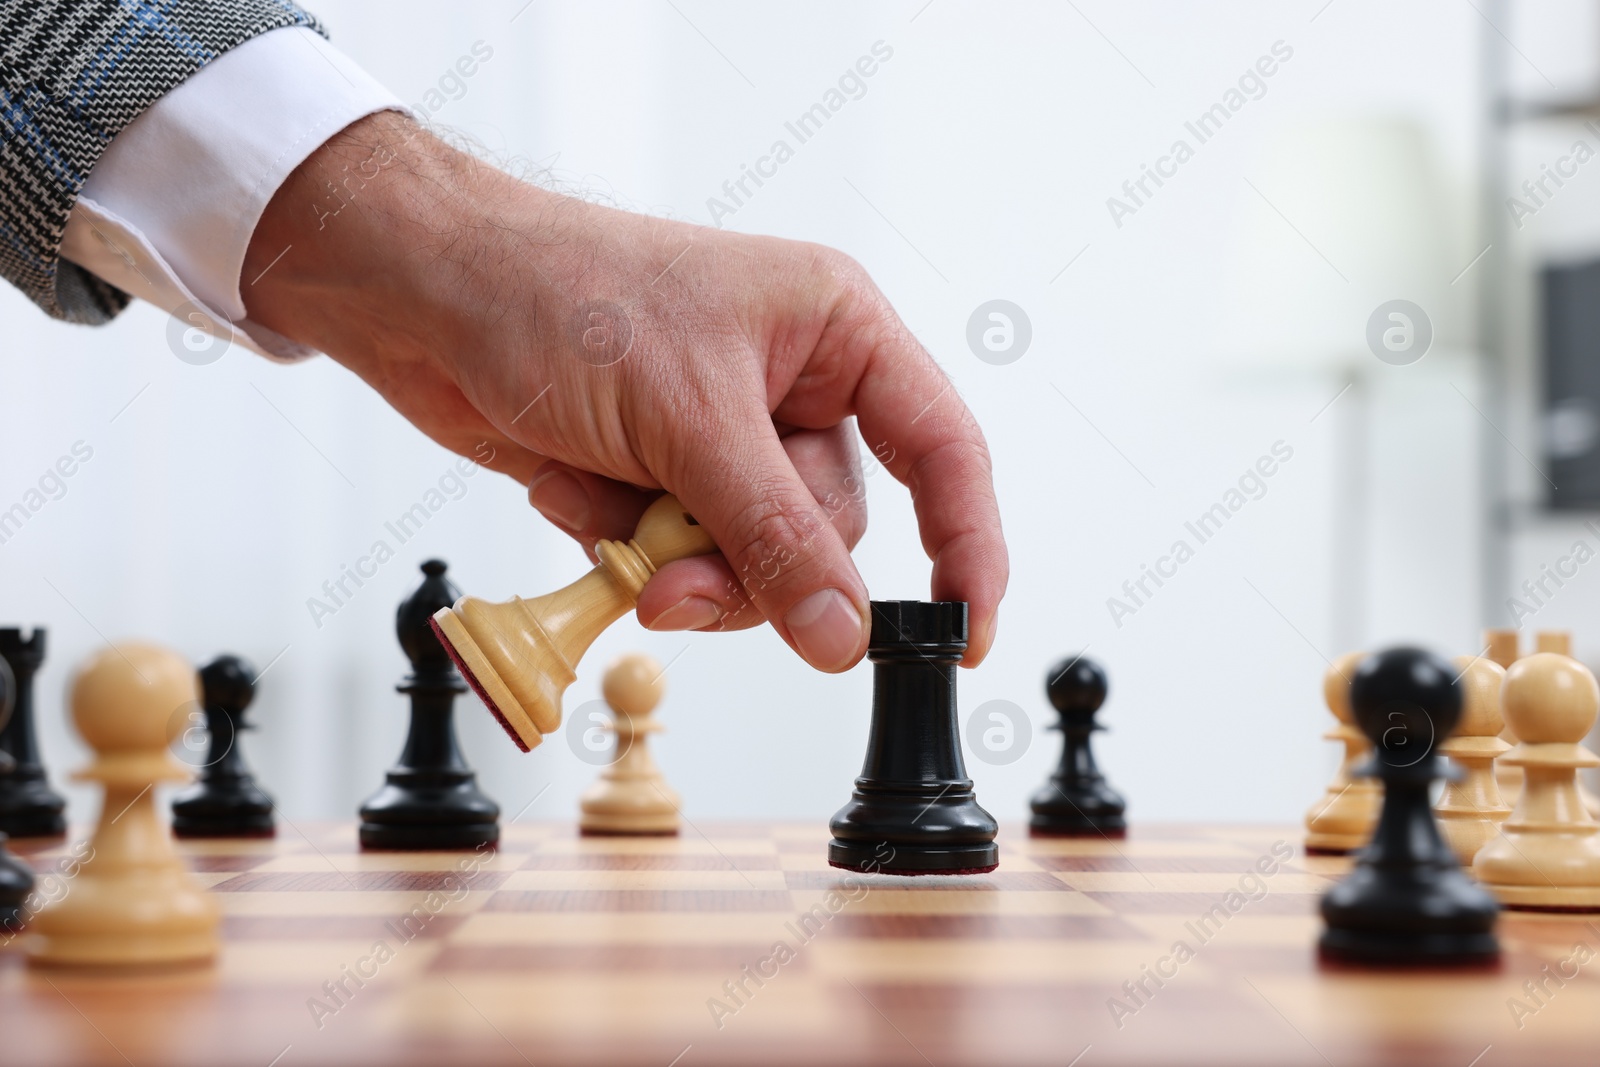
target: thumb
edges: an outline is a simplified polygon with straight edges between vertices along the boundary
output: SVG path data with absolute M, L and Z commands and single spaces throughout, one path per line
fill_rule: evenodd
M 869 610 L 867 590 L 826 510 L 795 470 L 765 411 L 732 425 L 723 420 L 705 436 L 735 439 L 703 443 L 680 458 L 681 470 L 668 487 L 718 543 L 744 593 L 790 646 L 815 668 L 832 673 L 852 667 L 866 651 Z M 842 503 L 847 489 L 842 485 L 823 499 Z

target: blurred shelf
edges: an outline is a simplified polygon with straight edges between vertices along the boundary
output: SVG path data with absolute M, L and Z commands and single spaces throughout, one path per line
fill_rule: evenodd
M 1566 119 L 1581 121 L 1591 121 L 1600 119 L 1600 96 L 1586 96 L 1564 100 L 1537 101 L 1506 99 L 1501 101 L 1497 117 L 1501 124 L 1510 125 L 1530 122 Z

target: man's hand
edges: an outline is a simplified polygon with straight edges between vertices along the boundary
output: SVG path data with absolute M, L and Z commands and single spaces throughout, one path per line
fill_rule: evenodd
M 857 263 L 825 247 L 731 233 L 608 209 L 524 184 L 440 142 L 397 114 L 362 119 L 315 152 L 276 193 L 253 236 L 243 273 L 249 318 L 343 362 L 435 441 L 519 479 L 536 509 L 591 551 L 598 538 L 627 540 L 655 491 L 671 490 L 714 537 L 724 555 L 672 562 L 652 577 L 638 603 L 639 620 L 652 629 L 736 629 L 767 620 L 813 667 L 838 672 L 859 661 L 868 640 L 868 593 L 848 553 L 866 528 L 865 496 L 853 417 L 875 459 L 911 489 L 936 598 L 970 602 L 971 638 L 965 664 L 979 663 L 991 645 L 1008 569 L 985 440 L 966 406 Z

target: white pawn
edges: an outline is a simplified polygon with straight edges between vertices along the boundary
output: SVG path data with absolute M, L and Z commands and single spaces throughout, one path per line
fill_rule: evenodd
M 1555 653 L 1572 658 L 1572 644 L 1570 631 L 1541 631 L 1536 634 L 1536 647 L 1534 651 Z M 1578 791 L 1585 808 L 1592 817 L 1600 822 L 1600 799 L 1579 780 Z
M 1571 634 L 1566 630 L 1538 631 L 1535 635 L 1535 652 L 1554 653 L 1572 658 Z M 1515 767 L 1497 768 L 1497 777 L 1504 800 L 1514 806 L 1522 788 L 1523 776 L 1521 768 Z M 1487 632 L 1491 643 L 1500 642 L 1511 659 L 1499 661 L 1502 666 L 1509 667 L 1517 658 L 1517 631 L 1492 631 Z M 1579 795 L 1586 809 L 1595 820 L 1600 820 L 1600 798 L 1580 780 L 1578 784 Z M 1518 741 L 1508 725 L 1502 734 L 1502 739 L 1514 745 Z M 1497 658 L 1491 650 L 1490 658 Z
M 1325 790 L 1325 795 L 1307 812 L 1305 848 L 1312 853 L 1342 854 L 1354 851 L 1366 845 L 1376 824 L 1382 801 L 1382 785 L 1375 777 L 1353 777 L 1353 771 L 1371 749 L 1370 741 L 1354 723 L 1349 701 L 1349 681 L 1365 654 L 1357 652 L 1340 656 L 1324 675 L 1324 698 L 1329 709 L 1338 721 L 1336 727 L 1324 735 L 1325 739 L 1342 742 L 1345 750 L 1339 770 Z
M 88 855 L 64 896 L 42 910 L 31 923 L 30 956 L 37 964 L 127 966 L 202 962 L 217 954 L 220 911 L 215 901 L 191 879 L 174 849 L 168 828 L 156 812 L 154 786 L 161 782 L 187 780 L 191 775 L 167 750 L 200 696 L 197 674 L 180 656 L 150 644 L 127 644 L 106 650 L 87 661 L 73 680 L 70 699 L 75 726 L 97 757 L 73 778 L 102 783 L 105 797 Z
M 651 656 L 636 653 L 621 656 L 608 667 L 603 677 L 602 694 L 615 715 L 611 729 L 615 733 L 617 758 L 582 795 L 580 827 L 583 834 L 629 835 L 671 835 L 679 832 L 678 795 L 665 782 L 646 745 L 647 736 L 663 728 L 650 717 L 664 694 L 661 665 Z
M 1450 757 L 1464 772 L 1460 780 L 1449 782 L 1435 810 L 1439 818 L 1441 832 L 1463 866 L 1470 866 L 1478 850 L 1500 832 L 1500 825 L 1511 813 L 1512 808 L 1503 802 L 1495 777 L 1495 759 L 1513 747 L 1498 736 L 1504 726 L 1500 706 L 1505 669 L 1491 659 L 1463 655 L 1455 659 L 1464 693 L 1462 718 L 1453 734 L 1438 746 L 1438 751 Z
M 1600 707 L 1600 687 L 1587 667 L 1563 655 L 1543 651 L 1521 659 L 1508 671 L 1502 692 L 1503 716 L 1521 743 L 1502 760 L 1525 771 L 1524 790 L 1511 816 L 1502 825 L 1502 832 L 1478 851 L 1472 872 L 1510 908 L 1600 910 L 1600 827 L 1585 809 L 1576 786 L 1577 769 L 1600 766 L 1600 759 L 1579 744 L 1595 723 Z

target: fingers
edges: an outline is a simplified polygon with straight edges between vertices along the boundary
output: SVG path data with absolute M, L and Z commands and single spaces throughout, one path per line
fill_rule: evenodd
M 677 451 L 667 484 L 716 541 L 731 567 L 735 584 L 788 643 L 813 667 L 830 673 L 845 670 L 860 659 L 867 642 L 868 601 L 865 587 L 851 560 L 845 543 L 786 453 L 764 408 L 755 405 L 744 411 L 711 411 L 699 428 L 705 447 Z
M 668 563 L 647 584 L 637 606 L 638 619 L 648 628 L 660 631 L 746 629 L 766 621 L 722 556 L 705 556 Z M 592 561 L 596 539 L 628 540 L 645 509 L 660 493 L 641 489 L 538 456 L 540 462 L 529 480 L 529 502 L 548 520 L 578 541 Z M 853 548 L 866 530 L 866 509 L 853 421 L 849 420 L 826 430 L 790 430 L 780 440 L 795 470 L 847 548 Z
M 834 426 L 821 430 L 792 429 L 783 432 L 780 439 L 793 466 L 848 548 L 853 549 L 866 531 L 867 515 L 865 489 L 860 462 L 859 441 L 854 419 L 846 419 Z
M 760 624 L 766 619 L 746 595 L 726 559 L 720 555 L 688 558 L 665 565 L 652 577 L 639 600 L 637 610 L 639 621 L 651 630 L 741 630 Z M 854 548 L 866 530 L 866 509 L 853 419 L 826 430 L 788 430 L 780 439 L 787 456 L 816 503 L 821 506 L 846 548 Z
M 651 502 L 662 494 L 658 491 L 641 490 L 622 482 L 575 468 L 555 460 L 548 460 L 537 468 L 528 482 L 529 503 L 545 518 L 579 542 L 592 559 L 595 542 L 601 538 L 625 541 L 632 537 L 640 517 Z
M 882 307 L 877 320 L 860 332 L 868 346 L 854 398 L 863 438 L 888 470 L 910 489 L 925 550 L 933 561 L 932 590 L 933 599 L 965 601 L 969 604 L 969 644 L 963 663 L 974 667 L 984 659 L 994 639 L 998 608 L 1008 582 L 1009 566 L 993 484 L 988 446 L 972 415 L 938 367 L 887 307 Z
M 637 615 L 642 625 L 654 631 L 708 630 L 715 631 L 747 629 L 766 620 L 742 592 L 726 559 L 717 554 L 674 561 L 660 568 L 646 585 L 637 603 Z
M 992 488 L 989 458 L 980 436 L 980 446 L 951 445 L 925 454 L 909 467 L 904 480 L 911 489 L 925 550 L 933 560 L 932 593 L 934 600 L 966 601 L 969 606 L 969 641 L 963 664 L 970 667 L 981 663 L 992 646 L 997 629 L 999 604 L 1009 580 L 1009 562 Z M 986 492 L 965 494 L 949 492 L 949 486 L 981 486 Z

